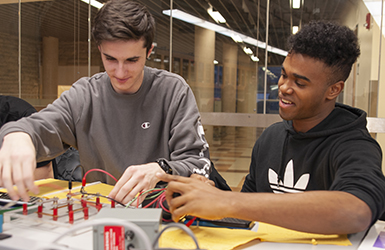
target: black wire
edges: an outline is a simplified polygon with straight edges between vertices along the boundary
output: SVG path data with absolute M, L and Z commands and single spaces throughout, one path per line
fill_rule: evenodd
M 74 171 L 79 167 L 83 168 L 82 169 L 82 176 L 84 176 L 84 168 L 83 166 L 79 164 L 80 165 L 78 165 L 74 168 L 72 169 L 69 180 L 68 185 L 68 189 L 71 190 L 72 190 L 72 179 Z

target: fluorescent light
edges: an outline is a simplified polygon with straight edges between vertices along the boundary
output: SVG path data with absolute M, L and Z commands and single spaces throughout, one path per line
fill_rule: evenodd
M 256 56 L 252 55 L 251 58 L 252 61 L 257 62 L 259 61 L 259 58 Z
M 204 20 L 182 11 L 177 9 L 172 9 L 172 17 L 203 28 L 209 29 L 226 36 L 231 37 L 236 35 L 240 37 L 243 41 L 243 42 L 260 48 L 265 49 L 266 45 L 265 42 L 260 41 L 254 38 L 244 35 L 240 33 L 213 23 Z M 268 45 L 267 50 L 272 53 L 278 54 L 283 56 L 287 56 L 288 52 L 284 50 L 274 47 Z M 166 15 L 170 16 L 171 10 L 163 10 L 162 13 Z
M 91 2 L 91 6 L 96 7 L 94 8 L 100 9 L 104 4 L 101 3 L 95 0 L 90 0 Z M 89 4 L 89 0 L 80 0 L 82 1 L 88 4 Z
M 213 61 L 214 64 L 218 64 L 218 61 L 216 60 Z
M 300 7 L 300 1 L 302 0 L 292 0 L 292 8 L 295 9 L 299 9 Z
M 297 26 L 293 26 L 292 29 L 292 34 L 296 34 L 298 31 L 299 27 Z
M 208 14 L 218 23 L 226 23 L 226 21 L 224 17 L 220 14 L 221 13 L 217 11 L 213 11 L 213 9 L 211 5 L 207 10 Z
M 239 43 L 243 42 L 242 38 L 238 35 L 234 34 L 230 36 L 232 37 L 231 38 L 236 42 Z
M 253 52 L 250 48 L 246 47 L 243 48 L 243 49 L 245 53 L 249 55 L 252 54 L 253 54 Z

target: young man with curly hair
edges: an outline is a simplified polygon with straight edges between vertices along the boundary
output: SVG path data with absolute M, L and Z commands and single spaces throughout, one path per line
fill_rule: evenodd
M 200 116 L 193 93 L 183 78 L 175 74 L 145 66 L 145 62 L 152 52 L 155 29 L 155 22 L 149 11 L 141 4 L 128 0 L 111 0 L 102 7 L 95 17 L 92 34 L 101 54 L 105 72 L 82 78 L 50 105 L 38 113 L 19 121 L 6 124 L 0 131 L 0 186 L 6 187 L 13 199 L 21 198 L 28 200 L 27 190 L 39 192 L 33 181 L 33 171 L 37 161 L 50 159 L 62 154 L 70 145 L 79 150 L 80 164 L 87 170 L 95 168 L 102 169 L 119 179 L 117 183 L 110 177 L 100 172 L 94 172 L 87 176 L 87 182 L 97 180 L 116 185 L 109 196 L 123 203 L 128 203 L 140 192 L 154 188 L 159 181 L 155 173 L 166 172 L 170 174 L 186 176 L 196 173 L 208 177 L 211 165 L 208 156 L 208 147 L 200 120 Z M 13 185 L 17 185 L 18 191 L 13 190 Z
M 274 124 L 267 128 L 256 142 L 253 150 L 250 171 L 245 180 L 241 193 L 221 191 L 209 185 L 198 185 L 198 179 L 160 175 L 161 179 L 170 182 L 167 191 L 167 199 L 175 221 L 184 215 L 191 215 L 211 219 L 230 217 L 263 222 L 305 232 L 329 234 L 343 234 L 359 232 L 366 229 L 376 221 L 384 212 L 385 200 L 385 178 L 381 170 L 382 153 L 379 145 L 370 135 L 366 128 L 366 113 L 359 109 L 336 103 L 336 98 L 341 92 L 353 65 L 360 53 L 358 42 L 354 33 L 349 28 L 330 23 L 318 21 L 310 23 L 289 39 L 290 51 L 282 65 L 282 72 L 278 83 L 279 89 L 279 112 L 284 121 Z M 182 194 L 173 199 L 172 193 Z

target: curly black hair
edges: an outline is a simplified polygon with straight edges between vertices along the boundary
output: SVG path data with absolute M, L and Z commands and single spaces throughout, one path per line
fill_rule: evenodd
M 360 50 L 358 40 L 356 36 L 352 30 L 345 26 L 341 26 L 332 22 L 320 21 L 312 21 L 306 25 L 297 33 L 288 38 L 288 44 L 290 53 L 297 53 L 305 55 L 321 61 L 331 68 L 333 73 L 332 79 L 333 83 L 340 81 L 345 81 L 349 76 L 352 66 L 360 54 Z

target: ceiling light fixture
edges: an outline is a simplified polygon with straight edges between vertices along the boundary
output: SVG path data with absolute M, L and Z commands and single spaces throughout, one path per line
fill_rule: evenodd
M 238 35 L 234 34 L 232 35 L 231 36 L 231 37 L 234 41 L 238 43 L 242 43 L 243 41 L 241 37 Z
M 253 52 L 250 48 L 246 47 L 244 47 L 243 50 L 246 54 L 250 55 L 254 53 Z
M 99 9 L 105 4 L 103 4 L 95 0 L 90 0 L 92 2 L 90 3 L 91 5 L 92 6 L 96 8 Z M 89 4 L 89 0 L 81 0 L 82 1 L 86 3 L 87 4 Z
M 257 62 L 259 61 L 259 58 L 257 56 L 253 55 L 252 54 L 251 59 L 252 61 Z
M 231 37 L 235 35 L 239 36 L 243 41 L 245 43 L 264 49 L 266 48 L 265 42 L 260 41 L 254 38 L 244 35 L 240 33 L 213 23 L 209 22 L 177 9 L 172 9 L 172 17 L 186 22 L 197 26 L 211 30 L 226 36 Z M 288 52 L 284 50 L 271 46 L 267 46 L 267 51 L 283 56 L 287 56 Z M 170 16 L 171 12 L 170 10 L 163 10 L 162 13 L 166 15 Z
M 292 8 L 295 9 L 299 9 L 301 4 L 301 0 L 292 0 Z
M 207 10 L 208 14 L 218 23 L 226 23 L 226 22 L 225 18 L 221 15 L 219 11 L 214 11 L 212 6 L 210 4 L 210 6 Z
M 292 29 L 292 34 L 296 34 L 298 32 L 299 28 L 298 26 L 293 26 Z

